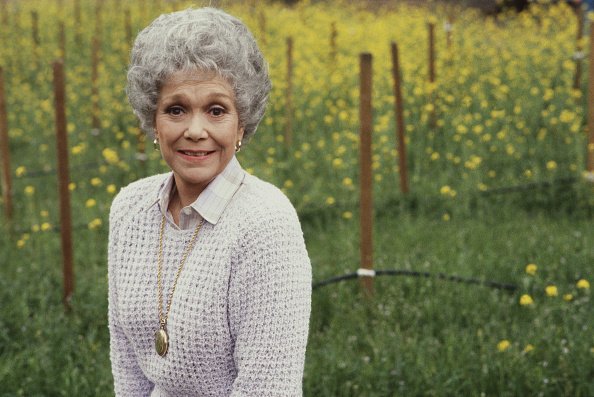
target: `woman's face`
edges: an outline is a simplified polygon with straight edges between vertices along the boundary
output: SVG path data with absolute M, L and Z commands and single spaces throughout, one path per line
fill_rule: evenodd
M 189 193 L 197 197 L 204 189 L 226 166 L 233 157 L 237 141 L 242 139 L 244 130 L 239 124 L 239 119 L 233 90 L 226 80 L 211 73 L 194 72 L 178 72 L 173 75 L 162 85 L 158 101 L 155 119 L 156 135 L 159 141 L 162 157 L 173 171 L 178 190 Z

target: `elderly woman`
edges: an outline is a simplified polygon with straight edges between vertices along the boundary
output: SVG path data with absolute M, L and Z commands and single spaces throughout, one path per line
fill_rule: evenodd
M 145 132 L 152 136 L 171 172 L 142 179 L 122 189 L 113 202 L 110 214 L 109 255 L 109 319 L 111 358 L 116 396 L 294 396 L 302 394 L 302 379 L 311 299 L 311 269 L 296 211 L 279 189 L 243 171 L 235 155 L 254 133 L 263 115 L 270 87 L 267 66 L 252 36 L 241 21 L 219 10 L 203 7 L 160 16 L 138 35 L 132 51 L 127 90 L 130 102 Z

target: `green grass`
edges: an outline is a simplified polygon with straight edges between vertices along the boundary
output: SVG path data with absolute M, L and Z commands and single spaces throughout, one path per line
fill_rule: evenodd
M 592 219 L 555 213 L 517 211 L 509 206 L 500 206 L 473 216 L 455 217 L 446 222 L 439 216 L 425 213 L 412 215 L 399 209 L 377 211 L 375 231 L 375 264 L 378 269 L 397 268 L 482 278 L 517 284 L 520 288 L 513 293 L 429 278 L 379 277 L 375 280 L 375 294 L 370 300 L 363 297 L 357 281 L 347 281 L 314 290 L 304 389 L 305 396 L 472 395 L 508 395 L 583 396 L 594 395 L 592 305 L 588 291 L 575 289 L 579 278 L 591 279 L 591 265 L 594 260 Z M 4 237 L 0 247 L 4 254 L 0 282 L 0 385 L 0 396 L 100 396 L 112 394 L 112 380 L 109 365 L 106 296 L 105 234 L 84 230 L 76 234 L 76 266 L 77 282 L 72 313 L 64 314 L 62 307 L 58 234 L 50 232 L 33 234 L 28 242 L 36 249 L 16 249 L 14 240 Z M 355 270 L 358 266 L 358 226 L 355 215 L 351 220 L 311 217 L 303 225 L 316 281 Z M 531 307 L 519 306 L 519 297 L 528 292 L 536 303 Z M 546 297 L 544 286 L 554 283 L 560 292 L 558 297 Z M 527 276 L 523 270 L 528 262 L 539 266 L 535 276 Z M 506 338 L 512 346 L 500 353 L 496 345 Z M 566 292 L 575 296 L 570 303 L 561 298 Z M 522 353 L 528 343 L 535 347 L 532 352 Z

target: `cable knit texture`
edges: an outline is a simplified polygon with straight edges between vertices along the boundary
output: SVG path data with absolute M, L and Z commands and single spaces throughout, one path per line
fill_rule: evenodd
M 161 214 L 157 205 L 151 206 L 166 175 L 156 175 L 132 183 L 118 194 L 111 207 L 108 263 L 109 267 L 109 320 L 112 368 L 116 395 L 128 397 L 139 396 L 302 396 L 302 380 L 311 301 L 311 268 L 296 212 L 286 197 L 276 187 L 248 174 L 216 224 L 205 222 L 177 283 L 167 323 L 170 345 L 166 357 L 159 357 L 154 348 L 154 334 L 159 327 L 157 292 L 157 256 Z M 169 293 L 184 250 L 194 230 L 177 230 L 168 225 L 164 234 L 163 257 L 164 302 Z

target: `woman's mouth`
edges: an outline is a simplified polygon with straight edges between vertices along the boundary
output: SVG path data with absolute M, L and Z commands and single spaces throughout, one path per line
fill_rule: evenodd
M 214 153 L 214 151 L 200 151 L 182 150 L 178 150 L 178 152 L 186 156 L 194 157 L 198 158 L 203 157 L 205 157 L 212 153 Z

